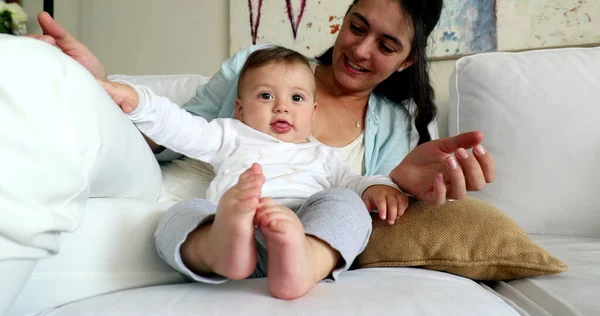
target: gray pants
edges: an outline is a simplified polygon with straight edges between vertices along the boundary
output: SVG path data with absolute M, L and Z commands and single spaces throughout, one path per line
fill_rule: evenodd
M 315 194 L 310 197 L 299 207 L 295 211 L 303 225 L 306 234 L 314 236 L 324 241 L 341 254 L 341 261 L 328 280 L 337 280 L 340 273 L 349 269 L 356 256 L 364 250 L 370 236 L 372 227 L 371 218 L 361 198 L 355 192 L 345 189 L 328 189 Z M 216 209 L 215 205 L 205 200 L 197 199 L 183 200 L 171 208 L 164 214 L 155 233 L 155 241 L 158 252 L 162 259 L 174 268 L 196 281 L 206 283 L 220 283 L 227 282 L 227 278 L 216 275 L 205 276 L 196 274 L 184 265 L 180 253 L 180 248 L 189 233 L 199 226 L 213 220 Z M 250 278 L 267 277 L 267 250 L 263 236 L 257 228 L 255 236 L 257 244 L 258 258 L 257 266 Z

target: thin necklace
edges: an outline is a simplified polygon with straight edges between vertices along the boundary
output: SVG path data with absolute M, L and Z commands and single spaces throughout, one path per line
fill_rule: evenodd
M 323 84 L 335 95 L 337 100 L 343 105 L 346 110 L 348 116 L 351 120 L 355 121 L 355 124 L 356 128 L 360 128 L 361 126 L 360 121 L 355 119 L 351 115 L 349 110 L 345 103 L 338 97 L 336 91 L 330 86 L 322 80 L 317 76 L 315 76 L 319 82 L 320 81 Z

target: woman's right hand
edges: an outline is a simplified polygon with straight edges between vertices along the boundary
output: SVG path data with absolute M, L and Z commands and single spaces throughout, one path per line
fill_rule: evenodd
M 58 23 L 46 12 L 41 12 L 38 16 L 38 21 L 45 35 L 34 34 L 26 35 L 26 36 L 38 39 L 50 44 L 58 47 L 67 55 L 74 59 L 88 70 L 96 79 L 105 81 L 107 77 L 104 67 L 95 55 L 84 45 L 80 42 Z

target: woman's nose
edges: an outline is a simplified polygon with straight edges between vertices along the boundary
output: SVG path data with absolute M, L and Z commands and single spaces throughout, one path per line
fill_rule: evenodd
M 358 42 L 352 47 L 354 56 L 357 59 L 368 59 L 370 56 L 370 42 L 368 38 L 365 38 Z

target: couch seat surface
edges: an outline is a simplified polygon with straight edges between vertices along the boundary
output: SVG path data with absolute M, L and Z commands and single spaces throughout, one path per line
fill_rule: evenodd
M 338 283 L 320 283 L 304 297 L 291 301 L 279 300 L 271 297 L 268 293 L 266 279 L 253 279 L 226 283 L 221 285 L 191 284 L 180 284 L 156 286 L 124 291 L 95 297 L 77 302 L 49 311 L 43 315 L 59 316 L 84 315 L 339 315 L 485 315 L 520 315 L 501 298 L 472 281 L 464 278 L 440 272 L 411 268 L 371 268 L 346 272 Z
M 496 291 L 512 301 L 524 310 L 533 315 L 559 315 L 563 316 L 580 315 L 600 315 L 600 237 L 575 237 L 563 236 L 531 235 L 532 240 L 569 266 L 569 271 L 555 275 L 524 279 L 507 282 L 501 282 L 493 287 Z
M 269 296 L 265 279 L 230 282 L 220 286 L 184 283 L 186 279 L 162 262 L 154 249 L 153 233 L 161 214 L 174 202 L 152 203 L 134 199 L 90 199 L 87 205 L 86 216 L 80 228 L 72 233 L 63 235 L 61 250 L 57 255 L 39 262 L 22 293 L 6 316 L 39 315 L 232 315 L 261 315 L 268 314 L 283 315 L 314 314 L 344 315 L 518 315 L 511 306 L 495 293 L 468 279 L 441 272 L 411 268 L 378 268 L 349 271 L 335 284 L 321 283 L 306 296 L 298 300 L 288 302 L 275 299 Z

